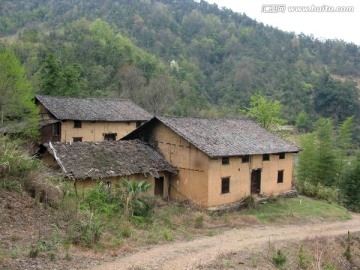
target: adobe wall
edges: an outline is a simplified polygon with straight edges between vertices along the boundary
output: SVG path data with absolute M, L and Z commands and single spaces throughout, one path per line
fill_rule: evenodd
M 155 179 L 156 178 L 148 174 L 147 175 L 141 174 L 134 174 L 134 175 L 118 177 L 111 177 L 98 180 L 94 179 L 78 180 L 76 181 L 78 192 L 84 192 L 88 189 L 94 188 L 98 183 L 102 183 L 106 186 L 109 181 L 111 185 L 111 189 L 113 189 L 117 186 L 121 185 L 121 183 L 123 179 L 127 179 L 129 181 L 134 181 L 138 183 L 142 181 L 146 181 L 146 182 L 151 184 L 151 188 L 146 192 L 150 195 L 154 196 Z M 159 172 L 159 176 L 164 178 L 164 193 L 162 197 L 164 198 L 168 198 L 169 178 L 167 173 Z
M 61 142 L 72 142 L 74 137 L 82 137 L 82 141 L 104 141 L 104 133 L 117 133 L 116 140 L 118 140 L 126 135 L 135 129 L 136 129 L 136 121 L 130 122 L 103 122 L 81 121 L 81 128 L 74 128 L 74 121 L 69 120 L 67 121 L 63 121 L 61 127 Z
M 231 203 L 239 201 L 243 198 L 251 194 L 251 174 L 252 170 L 261 169 L 261 183 L 260 194 L 264 194 L 268 195 L 275 194 L 290 190 L 292 186 L 293 158 L 293 153 L 285 153 L 285 159 L 279 159 L 279 155 L 270 155 L 270 161 L 263 161 L 263 156 L 259 155 L 251 156 L 249 163 L 242 163 L 241 157 L 230 157 L 228 165 L 222 165 L 222 158 L 215 159 L 211 159 L 209 170 L 209 192 L 208 196 L 209 200 L 208 206 L 213 206 Z M 225 177 L 230 177 L 230 192 L 228 193 L 221 194 L 221 179 Z M 284 170 L 284 174 L 283 183 L 277 183 L 278 170 Z
M 154 127 L 151 141 L 164 156 L 166 160 L 179 169 L 179 174 L 171 177 L 170 184 L 170 197 L 171 199 L 180 201 L 189 200 L 199 205 L 204 206 L 208 206 L 208 179 L 209 157 L 174 132 L 163 124 L 159 124 Z

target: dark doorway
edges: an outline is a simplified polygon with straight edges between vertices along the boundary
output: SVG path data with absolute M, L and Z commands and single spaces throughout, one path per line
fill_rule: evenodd
M 258 194 L 260 193 L 261 183 L 261 169 L 255 169 L 257 170 L 252 170 L 251 175 L 251 194 Z
M 155 196 L 159 196 L 163 197 L 164 191 L 164 177 L 158 177 L 160 178 L 155 178 L 155 183 L 154 194 Z

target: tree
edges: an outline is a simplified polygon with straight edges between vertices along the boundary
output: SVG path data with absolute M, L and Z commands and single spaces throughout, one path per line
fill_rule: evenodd
M 352 146 L 352 116 L 346 120 L 336 129 L 334 128 L 332 120 L 323 118 L 319 119 L 314 125 L 316 128 L 313 133 L 301 136 L 300 145 L 302 149 L 299 155 L 299 159 L 297 169 L 297 177 L 300 182 L 308 181 L 312 184 L 316 186 L 320 184 L 324 186 L 335 187 L 339 186 L 339 180 L 345 169 L 349 159 L 347 156 Z
M 146 192 L 151 188 L 151 184 L 147 183 L 146 181 L 142 181 L 138 183 L 134 181 L 130 181 L 126 179 L 123 179 L 122 184 L 124 188 L 124 214 L 126 217 L 133 216 L 136 208 L 141 209 L 147 208 L 143 201 L 139 200 L 139 195 L 144 192 Z
M 344 169 L 347 159 L 347 157 L 350 151 L 351 151 L 352 143 L 353 125 L 354 117 L 349 117 L 342 123 L 341 124 L 339 128 L 337 141 L 338 155 L 338 175 L 337 180 L 339 181 Z
M 309 123 L 309 119 L 308 116 L 304 110 L 302 110 L 298 115 L 296 118 L 295 123 L 296 126 L 299 131 L 307 131 Z
M 281 102 L 274 100 L 269 100 L 264 97 L 260 94 L 256 94 L 251 96 L 250 107 L 242 111 L 249 117 L 255 120 L 262 126 L 266 129 L 271 130 L 273 129 L 275 125 L 286 123 L 280 116 L 281 112 Z
M 0 101 L 0 126 L 11 124 L 21 123 L 21 125 L 17 125 L 17 131 L 26 133 L 27 135 L 35 137 L 38 133 L 38 112 L 36 107 L 32 100 L 33 94 L 30 83 L 26 79 L 25 71 L 19 60 L 11 50 L 0 51 Z
M 169 106 L 174 103 L 175 99 L 175 94 L 169 76 L 165 74 L 162 74 L 157 77 L 153 78 L 145 89 L 145 90 L 142 96 L 142 106 L 150 112 L 156 115 L 160 115 L 164 113 L 169 110 Z
M 342 195 L 342 200 L 345 206 L 352 211 L 356 212 L 360 212 L 360 152 L 357 156 L 353 161 L 347 169 L 343 175 L 341 181 L 340 188 Z

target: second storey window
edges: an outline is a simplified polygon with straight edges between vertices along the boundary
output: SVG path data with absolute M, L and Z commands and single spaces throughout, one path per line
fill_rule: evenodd
M 230 192 L 230 177 L 225 177 L 221 179 L 221 194 L 225 194 Z
M 285 159 L 285 153 L 279 153 L 279 159 Z
M 222 157 L 222 165 L 228 165 L 229 163 L 229 157 Z
M 74 120 L 74 128 L 81 128 L 82 126 L 82 122 L 78 120 Z
M 268 154 L 263 154 L 263 161 L 269 161 L 270 159 L 270 155 Z
M 242 163 L 249 163 L 250 159 L 250 156 L 248 155 L 244 156 L 242 156 Z

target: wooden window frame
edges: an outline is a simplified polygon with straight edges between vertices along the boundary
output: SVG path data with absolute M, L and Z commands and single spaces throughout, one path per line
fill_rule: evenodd
M 284 170 L 279 170 L 278 172 L 277 179 L 277 183 L 283 183 L 284 181 Z
M 116 141 L 117 133 L 105 133 L 103 134 L 104 136 L 104 141 Z M 111 136 L 114 136 L 114 140 L 110 140 L 106 138 Z
M 82 121 L 78 120 L 74 120 L 74 128 L 82 128 Z
M 277 154 L 279 155 L 279 159 L 285 159 L 286 156 L 284 152 L 282 153 Z
M 246 155 L 241 157 L 242 161 L 242 163 L 249 163 L 250 161 L 250 155 Z
M 222 177 L 221 180 L 221 194 L 226 194 L 230 193 L 230 177 Z
M 82 142 L 83 137 L 73 137 L 73 142 Z
M 263 159 L 261 160 L 266 161 L 270 161 L 270 154 L 263 154 Z
M 228 157 L 222 157 L 222 165 L 229 165 L 230 163 L 230 158 Z

